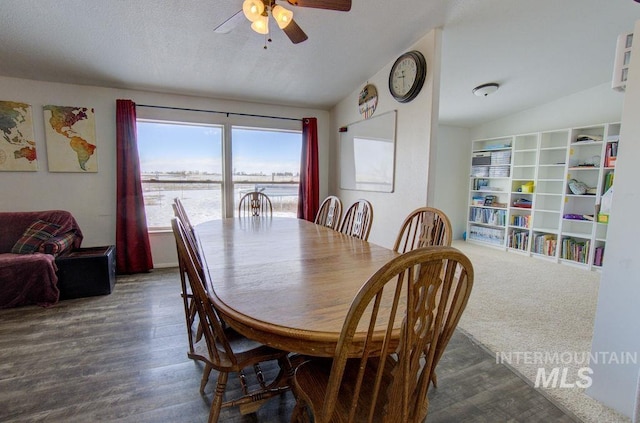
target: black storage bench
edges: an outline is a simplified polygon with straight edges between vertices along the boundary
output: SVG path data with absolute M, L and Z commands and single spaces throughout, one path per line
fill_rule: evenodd
M 116 281 L 115 254 L 115 246 L 103 246 L 99 247 L 82 248 L 75 250 L 66 255 L 55 258 L 58 269 L 58 284 L 61 300 L 76 298 L 111 294 Z

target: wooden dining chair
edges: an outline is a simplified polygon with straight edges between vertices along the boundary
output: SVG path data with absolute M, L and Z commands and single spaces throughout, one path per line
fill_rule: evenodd
M 181 283 L 181 295 L 183 302 L 188 340 L 188 347 L 187 356 L 192 359 L 199 359 L 199 356 L 195 354 L 194 345 L 202 339 L 202 329 L 197 318 L 197 311 L 193 299 L 193 295 L 189 285 L 185 260 L 179 253 L 178 255 L 179 272 Z M 174 212 L 175 218 L 178 219 L 185 228 L 186 240 L 193 253 L 200 275 L 204 277 L 202 264 L 200 258 L 194 232 L 193 227 L 189 228 L 189 222 L 185 212 L 177 198 L 172 205 Z
M 314 223 L 331 228 L 332 229 L 337 230 L 339 224 L 340 224 L 342 213 L 342 204 L 340 199 L 335 196 L 328 196 L 323 201 L 316 215 Z
M 212 370 L 218 371 L 217 383 L 210 409 L 209 423 L 217 423 L 222 407 L 239 406 L 242 414 L 255 411 L 256 405 L 267 399 L 280 394 L 290 389 L 289 385 L 292 369 L 286 352 L 269 347 L 250 340 L 231 330 L 226 329 L 207 293 L 207 289 L 212 290 L 212 286 L 206 283 L 201 274 L 193 249 L 189 244 L 187 231 L 179 219 L 172 218 L 172 227 L 179 254 L 185 264 L 187 276 L 193 295 L 193 299 L 201 324 L 206 345 L 205 352 L 197 351 L 198 359 L 206 363 L 201 382 L 200 392 L 203 393 Z M 225 400 L 224 396 L 230 373 L 238 373 L 243 394 L 239 397 Z M 267 384 L 259 364 L 267 361 L 277 360 L 281 370 L 271 383 Z M 253 366 L 259 387 L 250 390 L 243 370 Z
M 430 377 L 437 356 L 446 347 L 451 335 L 448 331 L 444 336 L 437 336 L 439 328 L 453 320 L 457 323 L 460 313 L 466 306 L 473 283 L 473 268 L 468 258 L 457 249 L 450 247 L 425 247 L 408 252 L 392 259 L 366 281 L 354 298 L 344 322 L 333 359 L 311 359 L 297 367 L 294 377 L 294 394 L 297 400 L 291 422 L 307 421 L 312 415 L 314 423 L 343 422 L 421 422 L 426 418 L 429 406 L 427 395 Z
M 179 197 L 175 197 L 172 205 L 174 210 L 174 213 L 176 217 L 180 218 L 186 229 L 192 233 L 195 231 L 182 202 Z
M 449 219 L 444 212 L 438 209 L 430 207 L 422 207 L 413 211 L 407 216 L 402 224 L 394 245 L 393 250 L 403 253 L 420 247 L 437 245 L 444 246 L 450 246 L 452 242 L 452 227 Z
M 370 232 L 373 219 L 373 208 L 370 202 L 364 199 L 360 199 L 351 205 L 347 210 L 340 226 L 340 232 L 367 241 Z
M 255 217 L 262 216 L 272 216 L 273 213 L 273 209 L 271 201 L 267 195 L 261 192 L 255 191 L 245 194 L 240 200 L 238 210 L 240 216 L 251 216 Z
M 413 211 L 407 216 L 402 224 L 394 245 L 393 250 L 402 253 L 421 247 L 432 246 L 450 246 L 452 242 L 452 227 L 449 219 L 444 212 L 436 208 L 428 207 L 422 207 Z M 434 370 L 431 375 L 431 380 L 434 386 L 437 387 L 437 376 Z M 437 355 L 434 368 L 440 357 Z

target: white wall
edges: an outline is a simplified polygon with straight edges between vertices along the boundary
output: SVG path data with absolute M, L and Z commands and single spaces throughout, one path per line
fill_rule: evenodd
M 640 228 L 638 216 L 640 208 L 639 170 L 640 154 L 640 42 L 634 42 L 631 55 L 632 61 L 623 107 L 619 154 L 617 161 L 611 216 L 608 231 L 606 253 L 601 279 L 592 346 L 592 353 L 605 352 L 630 352 L 640 356 L 640 249 L 638 245 L 640 238 Z M 592 387 L 586 391 L 591 396 L 630 417 L 634 414 L 634 404 L 637 399 L 636 385 L 640 366 L 636 363 L 620 364 L 602 362 L 590 365 L 594 370 Z M 634 34 L 640 34 L 640 20 L 635 25 Z
M 85 236 L 83 247 L 115 244 L 116 156 L 115 99 L 130 99 L 139 104 L 178 107 L 296 118 L 318 117 L 318 126 L 321 197 L 328 193 L 329 111 L 307 109 L 188 96 L 55 83 L 0 77 L 0 100 L 25 102 L 32 105 L 34 130 L 39 166 L 38 172 L 1 172 L 0 185 L 0 211 L 13 211 L 55 209 L 69 210 L 76 218 Z M 73 173 L 51 173 L 47 171 L 47 163 L 42 106 L 46 104 L 91 107 L 95 108 L 98 172 L 85 174 Z M 280 124 L 291 126 L 291 122 L 254 118 L 242 118 L 215 114 L 171 112 L 154 109 L 138 108 L 138 117 L 173 119 L 178 118 L 188 121 L 201 121 L 213 123 L 231 122 L 237 124 L 267 127 Z M 154 266 L 177 265 L 175 246 L 171 233 L 155 233 L 150 236 Z
M 332 159 L 330 165 L 330 185 L 333 192 L 341 198 L 344 210 L 361 197 L 372 202 L 374 213 L 373 223 L 369 241 L 387 247 L 392 247 L 399 228 L 406 215 L 416 208 L 427 205 L 427 195 L 429 176 L 430 144 L 433 138 L 434 124 L 437 120 L 438 100 L 434 87 L 439 85 L 441 31 L 437 29 L 429 33 L 412 46 L 408 46 L 407 50 L 419 50 L 425 56 L 428 68 L 426 81 L 420 94 L 411 102 L 404 104 L 399 103 L 392 98 L 388 89 L 388 79 L 393 60 L 350 93 L 332 110 L 331 117 Z M 339 188 L 339 158 L 337 154 L 339 138 L 338 128 L 362 120 L 358 110 L 358 94 L 367 82 L 376 86 L 378 93 L 378 104 L 374 116 L 393 110 L 397 110 L 396 136 L 396 155 L 395 188 L 393 193 L 369 192 L 353 190 L 344 190 Z M 398 56 L 405 52 L 400 50 Z
M 596 87 L 573 94 L 544 105 L 521 112 L 472 128 L 471 135 L 472 139 L 477 139 L 522 134 L 534 132 L 561 129 L 605 123 L 611 123 L 620 121 L 622 109 L 623 95 L 611 89 L 611 83 L 605 83 Z M 500 95 L 500 91 L 493 95 Z
M 471 161 L 470 132 L 469 128 L 462 128 L 447 126 L 439 126 L 434 166 L 435 172 L 434 177 L 430 178 L 429 182 L 435 189 L 429 199 L 429 205 L 440 209 L 449 217 L 452 224 L 453 232 L 453 239 L 461 239 L 463 234 L 466 230 L 466 226 L 468 211 L 469 167 Z

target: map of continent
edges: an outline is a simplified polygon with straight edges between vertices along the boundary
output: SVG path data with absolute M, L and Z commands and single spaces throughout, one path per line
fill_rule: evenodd
M 97 172 L 97 166 L 95 136 L 95 117 L 93 108 L 48 105 L 44 106 L 45 126 L 49 172 Z
M 36 147 L 33 132 L 32 113 L 30 105 L 25 103 L 10 101 L 0 101 L 0 170 L 13 171 L 37 171 L 37 160 Z

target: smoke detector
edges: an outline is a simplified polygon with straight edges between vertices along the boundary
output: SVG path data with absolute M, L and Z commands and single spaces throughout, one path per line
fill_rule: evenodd
M 488 84 L 483 84 L 476 87 L 472 90 L 473 94 L 480 97 L 485 97 L 493 93 L 498 90 L 499 86 L 499 84 L 495 83 L 486 83 Z

